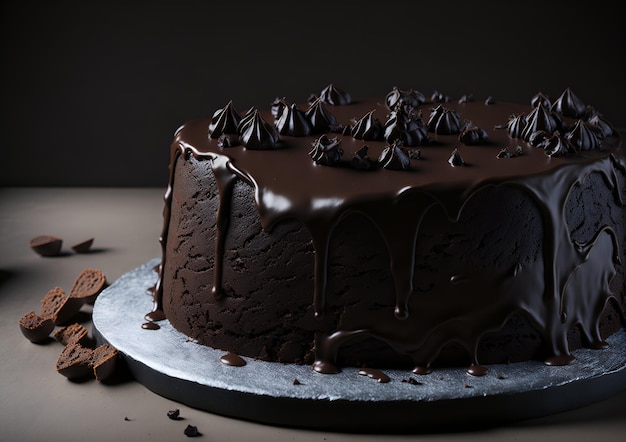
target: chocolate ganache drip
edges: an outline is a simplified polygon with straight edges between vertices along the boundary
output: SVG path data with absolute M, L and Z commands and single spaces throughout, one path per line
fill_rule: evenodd
M 425 96 L 420 92 L 412 89 L 406 90 L 401 90 L 394 86 L 392 91 L 388 93 L 385 99 L 385 104 L 389 110 L 394 110 L 399 103 L 405 106 L 415 108 L 422 104 L 426 102 Z
M 556 112 L 564 116 L 576 118 L 582 117 L 585 113 L 586 109 L 585 105 L 568 87 L 553 104 L 551 108 L 553 112 Z
M 460 117 L 456 110 L 446 108 L 441 105 L 439 105 L 432 110 L 427 125 L 429 131 L 438 134 L 444 135 L 457 134 L 461 132 L 462 126 L 461 118 Z
M 428 140 L 427 128 L 420 114 L 416 113 L 412 107 L 405 106 L 402 101 L 398 101 L 390 115 L 384 126 L 384 137 L 387 142 L 392 143 L 397 140 L 401 141 L 403 145 L 412 147 L 426 144 Z
M 378 119 L 373 116 L 375 109 L 366 114 L 354 124 L 351 131 L 352 137 L 356 139 L 367 140 L 382 140 L 384 130 L 382 125 Z
M 349 93 L 338 88 L 331 82 L 328 86 L 321 91 L 319 98 L 322 102 L 332 105 L 346 105 L 351 103 L 351 97 Z
M 260 115 L 259 111 L 255 109 L 249 116 L 246 116 L 245 123 L 240 126 L 240 139 L 247 149 L 254 150 L 267 150 L 276 148 L 278 143 L 279 137 L 277 129 L 272 125 L 266 122 Z
M 344 152 L 340 145 L 341 145 L 341 140 L 336 137 L 328 138 L 327 135 L 322 135 L 321 137 L 315 140 L 312 144 L 313 149 L 310 151 L 310 155 L 316 164 L 330 166 L 338 164 Z
M 209 125 L 209 136 L 212 138 L 218 138 L 223 134 L 238 134 L 237 129 L 241 119 L 240 115 L 235 109 L 231 99 L 224 108 L 218 110 L 214 113 Z
M 313 129 L 309 120 L 301 109 L 300 110 L 296 104 L 292 104 L 284 108 L 279 118 L 276 122 L 276 126 L 280 134 L 300 137 L 307 136 L 312 133 Z
M 328 132 L 333 127 L 337 125 L 337 121 L 335 117 L 324 105 L 318 97 L 310 106 L 305 113 L 305 115 L 308 119 L 310 121 L 313 133 L 321 133 Z

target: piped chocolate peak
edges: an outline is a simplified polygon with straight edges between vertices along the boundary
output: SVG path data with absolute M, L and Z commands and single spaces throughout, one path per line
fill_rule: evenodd
M 602 139 L 607 136 L 612 137 L 616 134 L 610 123 L 603 119 L 597 111 L 591 110 L 568 88 L 552 104 L 549 97 L 541 92 L 535 95 L 531 101 L 532 110 L 527 114 L 512 115 L 507 122 L 506 127 L 510 137 L 522 139 L 534 146 L 542 148 L 549 157 L 570 155 L 582 151 L 603 149 Z M 564 120 L 569 118 L 569 122 L 565 124 Z
M 241 119 L 241 117 L 234 107 L 232 101 L 229 101 L 226 106 L 216 111 L 213 116 L 209 124 L 209 136 L 212 138 L 218 138 L 224 134 L 238 134 L 237 130 Z
M 331 83 L 320 92 L 319 99 L 323 102 L 332 105 L 347 105 L 351 103 L 352 99 L 349 93 L 339 88 L 335 84 Z
M 314 370 L 327 373 L 337 371 L 340 352 L 365 338 L 374 338 L 412 361 L 413 366 L 430 367 L 448 342 L 455 341 L 468 352 L 472 368 L 480 365 L 478 347 L 483 336 L 503 327 L 508 318 L 520 312 L 530 318 L 545 347 L 548 360 L 568 361 L 570 353 L 566 333 L 575 326 L 590 344 L 602 343 L 597 324 L 604 305 L 618 301 L 608 285 L 620 264 L 619 232 L 614 226 L 598 224 L 591 238 L 574 242 L 567 224 L 567 197 L 591 176 L 599 176 L 618 206 L 624 207 L 624 183 L 626 164 L 618 135 L 602 137 L 602 150 L 577 148 L 570 152 L 571 138 L 552 139 L 556 130 L 575 128 L 576 121 L 566 116 L 555 116 L 542 100 L 534 106 L 499 102 L 486 106 L 479 100 L 434 107 L 426 128 L 418 121 L 422 105 L 406 114 L 406 107 L 391 112 L 403 127 L 414 123 L 422 137 L 425 131 L 436 134 L 436 141 L 419 146 L 420 156 L 410 155 L 400 136 L 385 141 L 382 125 L 373 115 L 389 115 L 385 99 L 352 101 L 331 86 L 319 96 L 320 102 L 330 104 L 337 125 L 352 126 L 352 136 L 292 132 L 279 135 L 281 148 L 254 153 L 243 133 L 259 133 L 254 127 L 268 129 L 262 121 L 274 119 L 271 111 L 254 110 L 242 129 L 242 145 L 221 149 L 212 133 L 240 116 L 229 105 L 212 118 L 189 122 L 176 133 L 171 150 L 171 176 L 165 198 L 164 225 L 161 237 L 163 256 L 154 297 L 154 312 L 162 312 L 186 296 L 222 305 L 219 312 L 231 316 L 229 305 L 246 301 L 251 294 L 225 289 L 224 279 L 233 275 L 224 262 L 246 269 L 248 257 L 240 256 L 227 248 L 232 226 L 239 218 L 233 212 L 237 183 L 251 187 L 261 231 L 289 236 L 281 227 L 294 219 L 306 234 L 309 249 L 302 252 L 309 260 L 293 261 L 307 272 L 306 289 L 290 293 L 289 300 L 304 298 L 306 306 L 297 312 L 284 311 L 284 334 L 300 326 L 310 336 Z M 453 228 L 465 216 L 471 201 L 483 192 L 503 190 L 520 193 L 536 207 L 541 239 L 537 241 L 538 258 L 531 262 L 519 262 L 493 276 L 491 269 L 444 274 L 439 292 L 422 283 L 418 269 L 430 268 L 435 264 L 416 261 L 416 252 L 425 216 L 433 212 L 442 213 Z M 357 213 L 373 226 L 389 265 L 383 272 L 390 284 L 376 296 L 392 305 L 374 311 L 349 305 L 344 316 L 331 313 L 329 300 L 349 294 L 351 288 L 329 284 L 329 268 L 341 265 L 331 261 L 334 234 L 341 222 Z M 173 222 L 172 203 L 179 197 L 177 211 L 188 202 L 176 185 L 178 179 L 197 182 L 193 171 L 196 163 L 205 165 L 216 185 L 211 196 L 218 210 L 207 224 L 214 224 L 214 236 L 202 236 L 200 243 L 211 242 L 211 256 L 184 256 L 200 273 L 212 275 L 201 293 L 164 293 L 164 279 L 179 271 L 168 262 L 168 252 L 193 235 L 193 231 L 179 232 Z M 280 100 L 281 115 L 293 129 L 305 121 L 314 128 L 312 114 L 323 115 L 323 111 L 302 112 Z M 488 144 L 459 146 L 463 120 L 483 129 L 477 137 L 490 140 Z M 544 130 L 545 153 L 520 136 Z M 285 344 L 279 351 L 299 356 L 284 357 L 285 361 L 305 361 L 302 348 Z M 285 290 L 293 284 L 288 266 L 284 275 L 275 290 Z M 463 304 L 451 314 L 448 297 L 451 292 Z M 442 255 L 454 256 L 456 245 L 452 234 Z M 192 336 L 211 346 L 214 331 Z M 246 344 L 240 350 L 223 348 L 249 357 L 281 357 L 245 353 Z M 505 156 L 499 154 L 506 148 L 517 153 Z M 208 313 L 199 322 L 215 321 Z M 244 241 L 256 241 L 257 231 Z M 515 124 L 506 120 L 516 114 Z M 366 243 L 375 238 L 360 238 Z

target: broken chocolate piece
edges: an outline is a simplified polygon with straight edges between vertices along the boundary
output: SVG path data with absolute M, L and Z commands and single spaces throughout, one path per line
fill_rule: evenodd
M 70 247 L 77 253 L 86 253 L 90 250 L 92 245 L 93 245 L 94 239 L 95 238 L 90 238 L 88 239 L 83 241 L 75 244 Z
M 78 312 L 84 303 L 84 299 L 69 297 L 60 287 L 56 287 L 47 293 L 41 301 L 41 309 L 39 313 L 39 316 L 52 319 L 56 325 L 62 325 L 68 323 L 73 316 Z
M 34 312 L 29 312 L 22 317 L 19 322 L 21 332 L 27 339 L 34 343 L 40 343 L 47 339 L 54 328 L 55 327 L 54 322 L 50 317 L 44 318 L 38 315 Z
M 98 295 L 107 286 L 106 278 L 103 272 L 98 269 L 84 269 L 75 280 L 69 294 L 70 297 L 82 299 L 85 303 L 93 303 Z
M 65 346 L 75 342 L 86 347 L 89 342 L 88 335 L 88 331 L 85 327 L 78 323 L 73 323 L 73 324 L 66 326 L 60 328 L 53 332 L 53 336 L 56 340 Z
M 106 343 L 96 348 L 92 351 L 92 356 L 90 364 L 93 370 L 96 380 L 101 381 L 105 380 L 111 377 L 115 371 L 118 357 L 118 350 Z
M 32 249 L 37 253 L 42 256 L 46 257 L 59 256 L 61 251 L 62 243 L 62 239 L 51 235 L 42 235 L 34 237 L 30 240 L 29 244 Z
M 200 434 L 196 426 L 189 425 L 185 428 L 184 433 L 185 435 L 189 437 L 195 437 L 200 436 Z
M 180 411 L 179 409 L 175 409 L 173 410 L 169 410 L 167 413 L 167 417 L 172 420 L 179 420 L 180 418 Z

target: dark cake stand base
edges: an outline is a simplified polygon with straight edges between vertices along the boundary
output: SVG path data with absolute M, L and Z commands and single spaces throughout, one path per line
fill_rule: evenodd
M 469 376 L 464 369 L 438 369 L 426 375 L 415 375 L 407 370 L 383 370 L 392 380 L 387 383 L 377 383 L 374 379 L 359 375 L 357 368 L 344 368 L 341 373 L 332 375 L 317 374 L 308 366 L 265 362 L 246 358 L 247 365 L 240 367 L 226 365 L 219 360 L 225 352 L 196 344 L 174 329 L 167 320 L 159 322 L 159 330 L 143 330 L 144 316 L 152 308 L 152 297 L 146 292 L 158 278 L 153 268 L 160 262 L 156 258 L 121 277 L 98 297 L 93 310 L 94 335 L 99 343 L 108 342 L 120 351 L 134 377 L 153 392 L 192 407 L 231 417 L 277 425 L 352 432 L 417 432 L 464 427 L 488 427 L 518 420 L 543 416 L 590 404 L 626 389 L 626 332 L 622 330 L 608 339 L 610 348 L 602 350 L 581 349 L 574 352 L 576 359 L 569 366 L 551 367 L 539 362 L 528 362 L 505 365 L 491 365 L 487 374 L 481 377 Z M 418 383 L 406 382 L 410 377 Z

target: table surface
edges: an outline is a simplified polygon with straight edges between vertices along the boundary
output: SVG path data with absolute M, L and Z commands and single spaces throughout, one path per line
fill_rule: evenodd
M 195 425 L 201 434 L 200 440 L 219 441 L 351 441 L 506 440 L 527 441 L 581 440 L 624 441 L 626 432 L 626 388 L 603 401 L 563 413 L 477 431 L 462 432 L 454 431 L 434 434 L 360 435 L 275 427 L 215 415 L 188 407 L 157 395 L 132 379 L 106 384 L 92 380 L 73 382 L 56 373 L 55 364 L 62 349 L 62 345 L 52 339 L 42 344 L 32 344 L 19 331 L 18 321 L 26 312 L 39 310 L 40 301 L 47 291 L 57 286 L 69 291 L 76 276 L 85 268 L 100 268 L 111 283 L 127 272 L 160 255 L 159 237 L 162 221 L 163 189 L 137 188 L 0 188 L 0 440 L 22 441 L 35 440 L 75 440 L 106 441 L 119 439 L 136 441 L 185 440 L 184 430 L 187 425 Z M 56 235 L 64 240 L 62 257 L 43 258 L 28 247 L 29 239 L 41 234 Z M 70 246 L 91 237 L 95 238 L 91 254 L 75 254 Z M 91 330 L 89 308 L 84 308 L 78 319 Z M 180 408 L 182 419 L 175 421 L 167 418 L 167 410 Z

